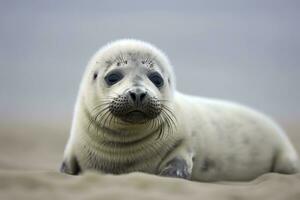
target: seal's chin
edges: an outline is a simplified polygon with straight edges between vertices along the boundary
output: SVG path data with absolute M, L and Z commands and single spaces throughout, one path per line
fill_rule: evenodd
M 122 119 L 122 120 L 129 123 L 134 123 L 139 124 L 147 122 L 149 119 L 149 118 L 146 113 L 145 113 L 141 111 L 136 110 L 134 111 L 129 112 L 120 118 Z

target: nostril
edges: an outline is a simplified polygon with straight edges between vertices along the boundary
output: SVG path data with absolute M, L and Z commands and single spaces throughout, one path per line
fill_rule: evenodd
M 136 94 L 133 92 L 129 92 L 131 98 L 135 103 L 136 99 Z
M 142 102 L 145 98 L 147 93 L 145 92 L 143 93 L 141 93 L 140 96 L 140 102 Z

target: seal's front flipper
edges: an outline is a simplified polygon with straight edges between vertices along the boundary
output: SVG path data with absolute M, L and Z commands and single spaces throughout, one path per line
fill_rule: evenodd
M 74 158 L 67 160 L 69 159 L 65 159 L 61 165 L 60 170 L 60 172 L 72 175 L 78 175 L 81 171 L 81 169 L 76 158 L 74 156 Z
M 174 159 L 168 162 L 166 166 L 160 173 L 160 175 L 164 176 L 173 177 L 177 177 L 186 179 L 190 179 L 191 175 L 189 172 L 187 162 L 183 159 L 182 159 L 175 157 Z

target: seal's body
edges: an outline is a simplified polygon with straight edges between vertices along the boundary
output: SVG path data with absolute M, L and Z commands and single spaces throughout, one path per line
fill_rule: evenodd
M 190 96 L 179 93 L 175 89 L 175 80 L 171 66 L 167 58 L 161 51 L 149 44 L 135 40 L 120 40 L 106 46 L 98 51 L 91 60 L 83 77 L 76 105 L 70 138 L 66 147 L 61 171 L 70 174 L 76 174 L 88 169 L 100 171 L 106 173 L 119 174 L 137 171 L 202 181 L 233 180 L 250 180 L 266 172 L 294 173 L 299 170 L 297 154 L 283 131 L 267 117 L 251 109 L 234 103 Z

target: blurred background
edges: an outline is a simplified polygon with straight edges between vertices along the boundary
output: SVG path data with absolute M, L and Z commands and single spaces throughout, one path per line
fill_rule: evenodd
M 248 0 L 243 1 L 231 0 L 223 1 L 219 0 L 179 1 L 170 0 L 160 1 L 127 0 L 61 1 L 47 1 L 29 0 L 25 1 L 1 0 L 0 6 L 0 136 L 2 141 L 6 141 L 0 148 L 0 167 L 24 167 L 24 164 L 11 164 L 11 155 L 20 157 L 25 155 L 27 149 L 39 150 L 27 152 L 32 157 L 46 156 L 50 149 L 57 151 L 53 158 L 52 166 L 56 165 L 62 155 L 63 147 L 67 138 L 78 88 L 85 66 L 95 51 L 107 42 L 122 38 L 134 38 L 147 41 L 162 49 L 169 57 L 177 75 L 177 90 L 190 94 L 230 100 L 253 107 L 271 116 L 281 124 L 289 133 L 293 140 L 299 137 L 297 126 L 300 121 L 300 28 L 299 24 L 300 14 L 299 10 L 300 0 Z M 28 161 L 27 166 L 38 168 L 49 168 L 49 163 L 41 163 L 37 165 Z M 12 144 L 20 152 L 12 153 L 11 148 Z M 300 144 L 296 142 L 297 149 Z M 53 148 L 53 143 L 58 146 Z

